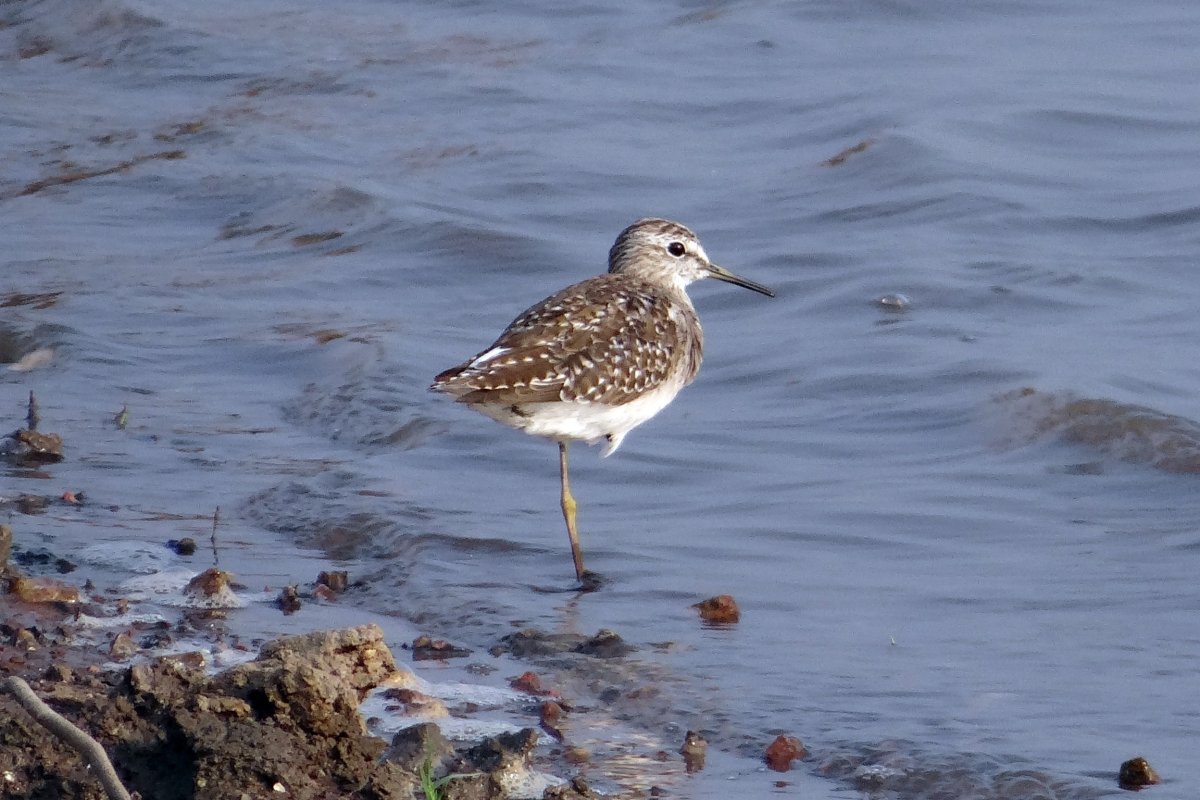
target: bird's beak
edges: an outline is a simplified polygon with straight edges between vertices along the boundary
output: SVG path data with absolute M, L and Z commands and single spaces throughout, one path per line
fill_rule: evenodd
M 717 265 L 709 263 L 707 267 L 710 277 L 739 286 L 749 289 L 769 297 L 775 297 L 775 293 L 772 289 L 737 275 Z

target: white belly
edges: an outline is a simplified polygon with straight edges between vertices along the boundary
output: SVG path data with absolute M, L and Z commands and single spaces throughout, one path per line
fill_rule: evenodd
M 616 450 L 624 436 L 632 429 L 653 417 L 669 404 L 682 387 L 682 384 L 668 384 L 652 390 L 632 401 L 621 405 L 608 405 L 600 403 L 574 402 L 525 403 L 517 406 L 493 404 L 472 404 L 472 408 L 499 422 L 529 434 L 559 441 L 583 441 L 594 443 L 602 439 L 608 439 L 603 455 L 607 456 Z

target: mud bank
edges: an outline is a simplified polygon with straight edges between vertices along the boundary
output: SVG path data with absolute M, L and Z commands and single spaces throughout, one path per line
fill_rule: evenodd
M 459 749 L 421 736 L 422 730 L 402 730 L 390 751 L 385 741 L 369 734 L 358 707 L 369 690 L 402 676 L 378 626 L 368 626 L 283 638 L 266 644 L 257 659 L 210 676 L 197 660 L 186 655 L 160 657 L 112 672 L 54 664 L 29 679 L 35 691 L 52 707 L 103 745 L 128 790 L 156 800 L 278 797 L 305 798 L 410 798 L 420 795 L 422 776 L 429 782 L 454 775 L 438 788 L 444 798 L 512 798 L 539 735 L 533 730 L 483 740 Z M 106 796 L 77 751 L 45 732 L 8 693 L 0 696 L 0 747 L 4 796 L 93 800 Z M 594 797 L 579 781 L 545 790 L 545 797 Z

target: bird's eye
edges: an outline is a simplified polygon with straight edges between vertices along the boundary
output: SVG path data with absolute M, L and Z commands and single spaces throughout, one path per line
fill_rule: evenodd
M 677 241 L 672 241 L 667 247 L 668 253 L 675 257 L 682 257 L 686 252 L 686 248 L 684 244 Z

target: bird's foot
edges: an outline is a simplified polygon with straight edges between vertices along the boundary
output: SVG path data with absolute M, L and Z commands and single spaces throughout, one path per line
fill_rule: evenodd
M 549 594 L 562 593 L 573 593 L 580 594 L 589 593 L 597 590 L 604 584 L 604 579 L 599 574 L 586 569 L 578 578 L 578 583 L 572 586 L 562 587 L 536 586 L 532 587 L 536 592 Z
M 598 590 L 604 582 L 602 576 L 597 573 L 590 570 L 584 570 L 582 574 L 578 576 L 579 584 L 578 591 L 585 593 Z

